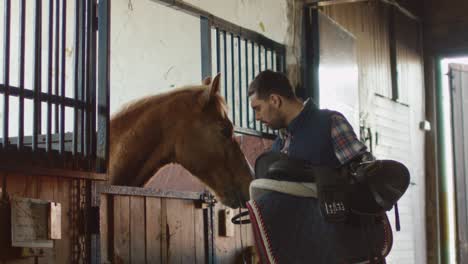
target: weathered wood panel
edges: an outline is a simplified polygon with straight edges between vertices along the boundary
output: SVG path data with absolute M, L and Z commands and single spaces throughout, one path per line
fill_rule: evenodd
M 62 235 L 61 239 L 54 241 L 54 248 L 50 249 L 43 249 L 44 253 L 42 257 L 38 257 L 36 262 L 34 257 L 13 259 L 3 262 L 11 264 L 48 263 L 68 263 L 72 257 L 72 239 L 71 235 L 72 221 L 70 213 L 72 202 L 71 198 L 72 192 L 72 179 L 54 176 L 49 176 L 29 175 L 21 173 L 1 172 L 0 177 L 6 176 L 6 187 L 2 190 L 7 192 L 9 196 L 15 196 L 53 201 L 61 204 L 61 225 Z
M 55 242 L 56 263 L 61 263 L 65 260 L 70 259 L 72 250 L 72 239 L 71 235 L 69 231 L 71 228 L 70 213 L 72 205 L 71 202 L 72 202 L 71 198 L 72 180 L 67 179 L 63 179 L 57 178 L 57 201 L 61 203 L 62 217 L 61 221 L 62 229 L 62 237 L 59 241 Z
M 241 225 L 236 225 L 234 230 L 235 235 L 232 237 L 221 236 L 219 228 L 220 226 L 219 219 L 220 219 L 219 215 L 220 211 L 225 209 L 229 207 L 219 204 L 215 206 L 215 226 L 214 230 L 215 234 L 215 241 L 216 263 L 228 263 L 226 264 L 242 263 L 242 255 L 247 256 L 245 250 L 248 246 L 253 246 L 254 244 L 253 236 L 251 226 L 250 224 Z M 233 210 L 234 214 L 238 213 L 238 210 Z
M 145 234 L 145 219 L 146 221 L 145 212 L 145 197 L 130 197 L 130 247 L 131 263 L 145 263 L 146 259 L 146 248 L 145 241 L 146 243 Z
M 45 200 L 56 201 L 56 197 L 58 189 L 57 188 L 57 177 L 41 177 L 37 184 L 38 198 Z M 57 251 L 53 249 L 48 249 L 44 251 L 46 256 L 39 258 L 39 263 L 49 264 L 54 263 L 60 263 L 56 256 Z M 56 244 L 58 243 L 53 243 Z
M 112 249 L 100 250 L 106 255 L 105 251 L 113 252 L 113 263 L 205 263 L 205 233 L 203 211 L 204 209 L 196 207 L 194 201 L 190 200 L 135 196 L 127 196 L 112 194 L 107 194 L 107 199 L 101 199 L 101 207 L 105 206 L 105 200 L 113 200 L 112 210 L 101 210 L 102 213 L 107 213 L 107 215 L 101 215 L 101 222 L 106 221 L 103 225 L 109 225 L 101 230 L 101 246 L 108 247 L 112 245 Z
M 194 206 L 192 201 L 188 201 L 172 199 L 167 199 L 167 219 L 168 241 L 168 245 L 167 249 L 168 253 L 168 263 L 186 263 L 193 262 L 195 256 L 194 229 L 193 206 Z
M 113 263 L 130 263 L 130 200 L 130 196 L 113 196 L 114 205 L 113 203 L 114 214 L 112 218 L 114 230 L 113 231 Z
M 194 212 L 193 210 L 194 224 L 194 232 L 195 254 L 195 259 L 194 263 L 201 264 L 202 264 L 206 263 L 205 258 L 206 260 L 205 249 L 205 237 L 204 222 L 203 209 L 195 207 Z
M 161 245 L 163 237 L 162 231 L 161 206 L 161 199 L 152 197 L 146 197 L 146 257 L 147 263 L 157 263 L 162 262 Z
M 109 240 L 110 232 L 109 219 L 108 217 L 110 213 L 109 207 L 110 207 L 111 200 L 109 200 L 109 196 L 105 195 L 100 195 L 100 200 L 101 204 L 100 209 L 100 231 L 101 239 L 100 237 L 101 255 L 101 262 L 106 263 L 110 262 L 109 249 Z

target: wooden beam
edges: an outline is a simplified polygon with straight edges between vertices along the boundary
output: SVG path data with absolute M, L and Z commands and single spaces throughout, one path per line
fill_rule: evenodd
M 353 3 L 369 1 L 372 1 L 370 0 L 306 0 L 304 4 L 308 5 L 327 6 L 332 5 L 340 4 Z
M 7 164 L 0 164 L 0 171 L 24 174 L 26 175 L 49 176 L 54 176 L 70 178 L 84 179 L 104 181 L 107 180 L 107 174 L 90 172 L 81 171 L 77 171 L 62 169 L 50 169 L 41 167 L 29 166 L 18 166 Z

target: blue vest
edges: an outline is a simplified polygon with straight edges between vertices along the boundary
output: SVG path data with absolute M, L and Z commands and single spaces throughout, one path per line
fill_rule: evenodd
M 290 123 L 286 129 L 291 137 L 288 154 L 291 158 L 299 159 L 308 161 L 313 165 L 324 165 L 334 167 L 338 167 L 341 165 L 338 159 L 337 159 L 331 138 L 331 115 L 335 113 L 334 111 L 318 109 L 309 99 L 305 104 L 304 108 L 298 116 Z M 279 136 L 275 141 L 272 147 L 272 151 L 281 151 L 285 141 Z

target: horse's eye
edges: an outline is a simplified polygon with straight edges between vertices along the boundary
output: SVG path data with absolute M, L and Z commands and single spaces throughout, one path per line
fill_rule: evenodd
M 223 135 L 224 136 L 227 138 L 228 138 L 232 136 L 232 131 L 230 127 L 226 126 L 221 130 L 221 132 Z

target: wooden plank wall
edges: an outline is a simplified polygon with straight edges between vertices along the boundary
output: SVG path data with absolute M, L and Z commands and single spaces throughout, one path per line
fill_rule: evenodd
M 38 257 L 36 263 L 34 258 L 27 258 L 5 261 L 0 263 L 5 264 L 31 264 L 35 263 L 54 264 L 69 263 L 72 255 L 72 244 L 70 228 L 71 228 L 71 222 L 70 215 L 72 206 L 71 202 L 72 186 L 72 180 L 67 178 L 46 176 L 36 176 L 14 173 L 0 172 L 0 179 L 6 175 L 6 190 L 10 196 L 15 196 L 48 200 L 61 203 L 61 217 L 62 239 L 54 241 L 54 249 L 44 249 L 45 257 Z
M 205 263 L 203 214 L 203 209 L 195 207 L 194 201 L 186 200 L 146 197 L 115 195 L 108 195 L 102 194 L 101 199 L 101 254 L 102 262 L 113 263 Z
M 103 263 L 205 263 L 205 245 L 203 209 L 195 207 L 195 201 L 149 197 L 139 197 L 102 194 L 101 199 L 101 257 Z M 253 237 L 250 225 L 235 226 L 235 233 L 233 237 L 220 236 L 219 227 L 219 213 L 228 207 L 218 204 L 214 207 L 214 227 L 215 263 L 239 263 L 242 257 L 242 248 L 247 258 L 246 248 L 254 245 Z M 237 213 L 237 209 L 232 212 Z
M 234 236 L 232 237 L 221 236 L 219 228 L 219 218 L 220 220 L 219 213 L 224 209 L 229 208 L 219 203 L 215 207 L 215 226 L 214 230 L 215 234 L 215 249 L 216 259 L 215 263 L 224 263 L 228 264 L 243 263 L 242 260 L 243 255 L 247 259 L 248 253 L 246 252 L 248 247 L 254 246 L 254 239 L 251 224 L 246 224 L 241 226 L 236 224 L 234 228 Z M 231 211 L 235 214 L 239 213 L 238 209 L 236 209 Z

